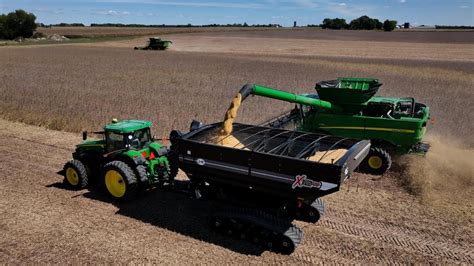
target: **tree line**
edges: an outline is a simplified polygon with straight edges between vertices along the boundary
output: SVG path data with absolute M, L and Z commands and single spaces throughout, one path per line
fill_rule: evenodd
M 191 24 L 172 25 L 162 24 L 133 24 L 111 23 L 92 23 L 89 27 L 126 27 L 149 28 L 167 28 L 186 27 L 184 28 L 191 27 L 282 27 L 278 24 L 254 24 L 250 25 L 246 23 L 220 24 L 195 25 Z M 40 27 L 87 27 L 82 23 L 66 23 L 52 24 L 46 25 L 42 23 L 36 23 Z
M 18 37 L 28 38 L 32 36 L 37 26 L 35 22 L 36 16 L 23 10 L 17 10 L 6 14 L 0 14 L 0 39 L 14 39 Z
M 254 24 L 250 25 L 246 22 L 244 23 L 222 24 L 210 24 L 202 25 L 184 24 L 174 25 L 164 24 L 154 25 L 136 24 L 132 24 L 110 23 L 93 23 L 89 26 L 94 27 L 146 27 L 169 28 L 177 28 L 182 27 L 186 28 L 191 27 L 281 27 L 281 25 L 277 24 Z
M 341 29 L 362 30 L 373 30 L 375 29 L 380 30 L 391 31 L 395 29 L 397 25 L 397 20 L 385 20 L 382 24 L 382 22 L 375 18 L 371 18 L 365 15 L 353 20 L 348 24 L 345 19 L 341 18 L 333 18 L 335 19 L 325 18 L 319 26 L 325 29 Z

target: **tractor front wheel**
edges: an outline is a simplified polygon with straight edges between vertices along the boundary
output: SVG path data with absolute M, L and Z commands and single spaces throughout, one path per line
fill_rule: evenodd
M 137 185 L 137 179 L 135 174 L 133 170 L 125 163 L 121 161 L 112 161 L 105 165 L 103 180 L 106 189 L 109 195 L 113 198 L 119 200 L 124 200 L 129 198 L 136 193 Z
M 379 147 L 371 147 L 369 153 L 360 166 L 361 168 L 361 172 L 369 174 L 377 175 L 381 175 L 390 169 L 392 162 L 391 157 L 389 153 L 383 149 Z
M 88 176 L 87 171 L 85 166 L 81 161 L 77 160 L 71 160 L 64 165 L 64 184 L 69 188 L 78 190 L 79 189 L 85 188 L 88 184 Z

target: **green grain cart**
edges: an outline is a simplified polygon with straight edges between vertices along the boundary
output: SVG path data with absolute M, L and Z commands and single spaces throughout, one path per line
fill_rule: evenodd
M 114 119 L 111 124 L 104 125 L 104 131 L 93 133 L 100 135 L 101 139 L 87 140 L 87 132 L 83 132 L 83 142 L 77 145 L 75 151 L 72 155 L 73 159 L 65 164 L 60 174 L 64 175 L 64 184 L 71 189 L 80 189 L 93 185 L 102 185 L 111 197 L 115 199 L 127 199 L 140 188 L 145 189 L 151 186 L 172 182 L 178 171 L 178 165 L 171 165 L 167 147 L 155 141 L 151 134 L 150 128 L 152 123 L 148 121 L 136 120 L 128 120 L 118 121 Z
M 172 43 L 172 41 L 166 40 L 162 40 L 161 38 L 155 37 L 150 37 L 146 47 L 134 47 L 135 50 L 165 50 L 169 48 Z
M 295 109 L 263 124 L 265 125 L 280 128 L 294 126 L 300 130 L 311 132 L 317 132 L 351 138 L 370 139 L 372 145 L 369 154 L 360 167 L 360 171 L 372 174 L 382 174 L 390 168 L 392 161 L 392 156 L 396 154 L 417 153 L 424 153 L 428 151 L 429 145 L 421 142 L 426 130 L 426 126 L 429 119 L 429 107 L 424 104 L 416 102 L 414 98 L 399 98 L 374 96 L 382 84 L 377 79 L 357 78 L 340 78 L 336 80 L 319 82 L 316 86 L 317 94 L 307 94 L 299 95 L 257 85 L 247 84 L 240 91 L 243 100 L 250 94 L 296 103 Z

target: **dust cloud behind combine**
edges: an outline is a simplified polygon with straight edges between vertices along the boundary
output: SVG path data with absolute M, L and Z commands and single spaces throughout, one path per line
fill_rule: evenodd
M 451 202 L 460 201 L 472 204 L 473 200 L 474 170 L 474 149 L 462 147 L 459 141 L 441 137 L 440 135 L 428 135 L 425 140 L 430 143 L 431 147 L 426 156 L 406 155 L 401 157 L 399 161 L 400 170 L 399 175 L 402 181 L 410 192 L 420 197 L 423 203 L 435 204 L 443 202 Z

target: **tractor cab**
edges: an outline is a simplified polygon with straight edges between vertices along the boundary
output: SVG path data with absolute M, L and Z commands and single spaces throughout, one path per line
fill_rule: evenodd
M 151 134 L 150 128 L 152 123 L 148 121 L 136 120 L 127 120 L 119 121 L 113 120 L 112 123 L 105 126 L 104 129 L 106 151 L 109 152 L 126 149 L 138 150 L 143 149 L 149 146 L 153 141 Z

